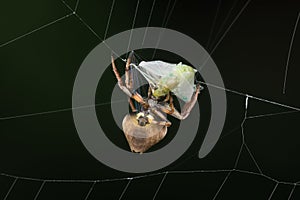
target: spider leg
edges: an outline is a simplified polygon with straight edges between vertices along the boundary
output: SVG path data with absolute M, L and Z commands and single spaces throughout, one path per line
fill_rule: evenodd
M 113 71 L 117 79 L 118 83 L 118 84 L 120 88 L 129 98 L 133 98 L 135 100 L 139 103 L 143 105 L 146 109 L 147 108 L 149 107 L 148 103 L 146 103 L 141 95 L 140 95 L 136 92 L 132 93 L 124 84 L 116 67 L 113 56 L 111 56 L 111 59 Z
M 133 78 L 131 73 L 130 72 L 130 65 L 133 54 L 133 52 L 131 52 L 128 57 L 126 62 L 125 71 L 125 84 L 127 88 L 131 91 L 133 90 Z M 128 99 L 128 101 L 131 108 L 132 112 L 137 112 L 137 110 L 134 105 L 132 100 L 129 96 Z
M 171 122 L 167 119 L 165 115 L 164 115 L 159 111 L 154 108 L 153 109 L 152 107 L 151 112 L 163 120 L 161 121 L 152 120 L 151 124 L 152 123 L 157 124 L 159 125 L 166 126 L 168 127 L 171 126 Z
M 150 99 L 152 94 L 152 91 L 150 86 L 149 85 L 148 92 L 148 99 Z
M 158 125 L 164 126 L 168 127 L 171 126 L 171 122 L 167 121 L 159 121 L 153 120 L 152 123 Z
M 186 119 L 189 115 L 192 109 L 197 101 L 198 95 L 200 92 L 201 87 L 198 83 L 196 90 L 191 99 L 191 100 L 184 105 L 182 110 L 180 114 L 174 107 L 172 102 L 172 98 L 170 98 L 170 103 L 168 107 L 161 105 L 159 105 L 159 107 L 161 111 L 171 115 L 176 118 L 180 120 L 182 120 Z M 171 111 L 170 109 L 171 107 Z M 174 112 L 171 112 L 172 111 Z
M 169 100 L 169 104 L 165 105 L 158 104 L 157 106 L 158 106 L 161 111 L 167 114 L 172 115 L 175 111 L 176 113 L 176 110 L 173 103 L 173 98 L 170 94 L 169 92 L 165 100 L 164 101 L 164 102 L 168 102 Z
M 170 100 L 171 96 L 170 93 L 171 92 L 169 92 L 166 97 L 164 101 L 165 102 L 171 101 Z

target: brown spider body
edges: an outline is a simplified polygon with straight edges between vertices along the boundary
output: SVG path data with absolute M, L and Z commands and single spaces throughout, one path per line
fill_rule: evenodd
M 132 152 L 137 152 L 142 153 L 146 151 L 151 147 L 160 141 L 164 138 L 167 132 L 167 126 L 160 125 L 156 124 L 147 124 L 144 126 L 139 125 L 137 120 L 136 120 L 134 115 L 128 114 L 124 117 L 122 125 L 124 133 L 129 145 Z
M 118 85 L 123 92 L 128 95 L 129 104 L 133 113 L 125 116 L 122 123 L 122 128 L 130 148 L 132 152 L 142 153 L 146 151 L 151 147 L 163 139 L 167 133 L 167 129 L 171 124 L 171 123 L 164 114 L 168 114 L 180 120 L 182 120 L 186 118 L 197 101 L 197 97 L 200 91 L 200 85 L 198 85 L 190 101 L 187 102 L 182 109 L 182 112 L 180 113 L 174 108 L 172 95 L 168 91 L 168 94 L 164 96 L 158 98 L 153 96 L 154 88 L 150 85 L 148 93 L 148 98 L 144 99 L 140 94 L 136 92 L 132 92 L 133 84 L 132 78 L 129 72 L 130 68 L 132 53 L 128 57 L 126 64 L 125 71 L 125 85 L 124 85 L 114 62 L 114 57 L 111 58 L 113 71 L 118 81 Z M 137 111 L 132 101 L 133 99 L 143 106 L 143 111 L 136 113 Z

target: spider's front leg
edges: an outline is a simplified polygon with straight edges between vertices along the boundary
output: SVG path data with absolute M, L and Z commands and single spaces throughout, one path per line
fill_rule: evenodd
M 130 88 L 132 87 L 132 78 L 129 73 L 129 69 L 131 58 L 127 59 L 125 71 L 125 75 L 126 81 L 125 79 L 126 87 L 124 84 L 116 67 L 113 56 L 111 56 L 111 59 L 113 71 L 118 81 L 118 84 L 120 88 L 129 98 L 129 102 L 133 112 L 136 111 L 136 110 L 130 98 L 132 98 L 146 108 L 150 107 L 149 106 L 148 103 L 145 102 L 142 96 L 137 93 L 138 92 L 132 93 Z
M 126 62 L 125 71 L 125 84 L 127 88 L 128 88 L 130 92 L 131 91 L 133 90 L 133 78 L 131 73 L 130 72 L 130 67 L 131 61 L 133 54 L 133 52 L 131 52 L 128 57 Z M 128 101 L 131 108 L 132 112 L 137 112 L 137 110 L 134 105 L 132 100 L 129 96 L 128 99 Z
M 200 92 L 201 87 L 200 84 L 198 84 L 196 90 L 191 99 L 191 100 L 184 105 L 182 110 L 180 114 L 174 107 L 172 101 L 172 97 L 170 97 L 170 103 L 168 107 L 164 106 L 160 106 L 159 108 L 164 112 L 171 115 L 176 118 L 180 120 L 182 120 L 186 119 L 189 115 L 192 109 L 197 101 L 198 96 Z
M 152 108 L 151 111 L 153 113 L 161 119 L 161 121 L 151 120 L 153 121 L 151 123 L 155 124 L 169 127 L 170 125 L 171 127 L 171 122 L 165 117 L 167 116 L 165 116 L 159 111 L 154 108 Z

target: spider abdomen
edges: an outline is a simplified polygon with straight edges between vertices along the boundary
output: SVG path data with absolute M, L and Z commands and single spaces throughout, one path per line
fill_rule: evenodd
M 137 121 L 135 116 L 129 114 L 124 117 L 122 125 L 124 133 L 129 145 L 132 152 L 135 152 L 142 153 L 146 151 L 151 147 L 160 141 L 164 138 L 167 132 L 167 127 L 165 126 L 154 124 L 148 124 L 144 126 L 140 126 Z

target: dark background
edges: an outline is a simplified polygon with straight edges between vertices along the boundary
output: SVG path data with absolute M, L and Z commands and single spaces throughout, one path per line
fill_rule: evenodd
M 85 199 L 88 194 L 88 199 L 118 199 L 124 190 L 123 199 L 171 199 L 249 199 L 300 199 L 300 186 L 295 182 L 300 181 L 300 163 L 299 158 L 300 144 L 299 127 L 300 113 L 296 112 L 247 119 L 243 125 L 246 144 L 241 152 L 240 159 L 236 163 L 242 140 L 241 124 L 244 118 L 246 96 L 227 91 L 228 110 L 225 126 L 220 139 L 211 153 L 203 159 L 199 159 L 197 155 L 209 121 L 209 95 L 205 89 L 199 97 L 201 116 L 199 133 L 193 144 L 182 157 L 169 166 L 156 172 L 145 174 L 145 177 L 133 179 L 125 190 L 128 180 L 112 180 L 124 177 L 134 177 L 142 174 L 129 174 L 117 171 L 103 165 L 87 152 L 77 134 L 72 117 L 71 104 L 72 87 L 77 72 L 82 62 L 91 50 L 101 42 L 75 14 L 55 22 L 71 12 L 60 0 L 39 0 L 19 1 L 13 0 L 0 3 L 0 78 L 0 178 L 0 198 L 15 199 L 33 199 L 41 189 L 37 199 Z M 227 89 L 239 92 L 282 104 L 300 108 L 300 100 L 298 79 L 300 72 L 299 66 L 300 38 L 297 30 L 289 58 L 285 95 L 282 91 L 290 44 L 300 6 L 296 1 L 223 0 L 177 1 L 162 1 L 156 0 L 149 26 L 167 27 L 181 32 L 191 37 L 202 45 L 211 55 L 220 71 Z M 124 136 L 111 119 L 110 98 L 112 88 L 116 81 L 109 67 L 100 82 L 95 102 L 108 104 L 97 107 L 99 123 L 105 127 L 107 136 L 118 146 L 128 149 Z M 80 0 L 77 13 L 100 37 L 104 38 L 112 1 L 104 0 Z M 106 38 L 131 28 L 137 2 L 116 0 Z M 250 98 L 247 116 L 252 116 L 297 110 L 256 99 Z M 152 1 L 140 0 L 134 27 L 144 27 L 148 22 Z M 156 51 L 155 59 L 178 62 L 180 58 L 162 51 Z M 174 122 L 165 141 L 153 149 L 163 146 L 174 137 L 179 122 L 171 118 Z M 77 0 L 67 0 L 66 2 L 73 10 Z M 45 111 L 56 111 L 32 116 L 21 116 L 32 113 L 39 113 Z M 144 57 L 151 57 L 153 51 L 140 52 Z M 160 188 L 159 186 L 167 170 L 169 171 Z M 94 184 L 93 180 L 109 180 Z M 85 183 L 71 180 L 92 180 Z M 205 172 L 193 172 L 193 170 L 208 170 Z M 60 183 L 48 180 L 66 180 Z M 121 70 L 122 62 L 117 63 Z M 54 21 L 50 26 L 43 26 Z M 187 171 L 181 173 L 173 171 Z

